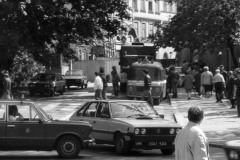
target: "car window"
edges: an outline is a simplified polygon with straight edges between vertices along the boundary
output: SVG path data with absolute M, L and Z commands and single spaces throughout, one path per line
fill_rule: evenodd
M 37 121 L 39 120 L 39 116 L 37 111 L 36 111 L 34 107 L 24 104 L 20 104 L 16 105 L 15 104 L 13 105 L 8 105 L 8 120 L 11 121 Z
M 5 120 L 5 116 L 6 116 L 5 112 L 6 110 L 6 106 L 4 105 L 0 105 L 0 121 Z
M 78 111 L 76 115 L 78 116 L 82 116 L 84 112 L 86 109 L 87 108 L 88 108 L 89 103 L 86 103 L 85 105 L 81 107 L 79 111 Z
M 110 116 L 109 106 L 108 103 L 104 102 L 101 102 L 98 109 L 96 117 L 103 117 Z
M 94 117 L 97 110 L 98 103 L 96 102 L 92 102 L 94 103 L 90 103 L 88 107 L 84 112 L 82 116 L 90 117 Z

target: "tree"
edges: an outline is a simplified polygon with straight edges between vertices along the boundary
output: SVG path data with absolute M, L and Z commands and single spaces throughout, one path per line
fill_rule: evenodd
M 191 49 L 199 49 L 200 53 L 202 53 L 209 49 L 218 52 L 224 49 L 229 48 L 231 52 L 234 61 L 234 45 L 239 43 L 240 30 L 240 1 L 238 0 L 179 0 L 178 3 L 178 12 L 171 20 L 168 25 L 164 26 L 158 25 L 158 27 L 162 30 L 162 34 L 158 34 L 155 39 L 156 45 L 163 47 L 170 46 L 176 48 L 177 50 L 187 46 Z M 234 62 L 235 67 L 237 67 L 237 62 L 235 61 Z
M 63 57 L 68 59 L 73 57 L 74 53 L 69 46 L 74 43 L 83 44 L 89 44 L 93 43 L 93 40 L 99 38 L 101 39 L 102 31 L 107 31 L 109 37 L 115 35 L 124 28 L 121 22 L 126 19 L 129 19 L 129 15 L 126 10 L 128 6 L 125 0 L 48 0 L 5 0 L 0 2 L 0 57 L 6 57 L 9 61 L 9 67 L 11 66 L 14 56 L 18 54 L 20 50 L 24 50 L 33 55 L 34 59 L 44 64 L 48 63 L 46 58 L 55 54 L 62 54 Z

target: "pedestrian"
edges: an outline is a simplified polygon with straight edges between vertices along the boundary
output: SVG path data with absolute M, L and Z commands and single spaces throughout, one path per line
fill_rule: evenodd
M 1 98 L 5 99 L 9 99 L 8 100 L 12 99 L 11 96 L 11 80 L 9 76 L 8 72 L 4 72 L 3 74 L 4 78 L 3 85 L 3 97 Z
M 216 102 L 221 102 L 222 104 L 223 94 L 225 84 L 225 82 L 224 78 L 222 74 L 220 74 L 220 70 L 218 69 L 215 70 L 215 75 L 213 77 L 213 82 L 215 90 L 216 98 Z
M 144 90 L 143 94 L 141 98 L 143 100 L 145 100 L 145 96 L 146 96 L 148 97 L 148 101 L 151 106 L 153 106 L 152 91 L 151 82 L 151 78 L 149 74 L 148 75 L 148 71 L 147 69 L 143 69 L 144 81 Z
M 172 91 L 173 95 L 172 98 L 176 98 L 178 97 L 178 93 L 177 88 L 179 81 L 179 74 L 175 71 L 175 67 L 172 66 L 170 69 L 168 80 L 169 82 L 170 80 L 170 84 Z
M 200 127 L 199 127 L 203 119 L 204 115 L 204 113 L 201 107 L 191 107 L 188 111 L 188 118 L 189 122 L 188 123 L 183 129 L 178 132 L 176 137 L 175 140 L 175 160 L 208 160 L 210 159 L 209 154 L 209 147 L 208 140 L 205 134 L 201 129 Z
M 95 72 L 95 79 L 94 83 L 95 97 L 96 100 L 102 100 L 102 96 L 103 84 L 101 77 L 100 77 L 98 72 Z
M 183 60 L 182 69 L 182 73 L 186 74 L 186 72 L 189 68 L 189 63 L 185 60 Z
M 233 95 L 234 91 L 234 84 L 235 78 L 233 74 L 233 71 L 229 71 L 228 74 L 229 79 L 228 80 L 226 84 L 227 98 L 230 100 L 231 104 L 231 108 L 235 108 L 235 98 L 233 97 L 234 93 Z
M 99 75 L 101 78 L 103 84 L 102 95 L 102 99 L 106 100 L 107 98 L 106 94 L 106 90 L 108 86 L 108 85 L 104 71 L 104 68 L 102 67 L 100 67 Z
M 116 66 L 112 66 L 112 73 L 111 71 L 112 81 L 113 91 L 115 96 L 119 96 L 119 92 L 118 94 L 119 90 L 119 85 L 120 79 L 116 69 Z
M 225 70 L 224 65 L 220 65 L 219 67 L 220 71 L 220 74 L 222 74 L 224 78 L 225 82 L 226 84 L 229 79 L 228 72 Z M 226 87 L 224 87 L 224 94 L 226 98 L 227 96 L 227 94 Z
M 186 73 L 185 77 L 184 75 L 184 81 L 183 79 L 184 85 L 184 87 L 188 96 L 188 100 L 192 99 L 191 98 L 191 92 L 193 88 L 194 84 L 193 86 L 195 80 L 193 75 L 192 75 L 190 70 L 189 69 Z
M 203 86 L 205 93 L 205 98 L 210 98 L 211 94 L 209 93 L 212 93 L 212 89 L 213 87 L 212 83 L 213 75 L 211 71 L 209 71 L 209 67 L 208 66 L 204 66 L 203 69 L 204 71 L 201 75 L 201 86 Z
M 121 69 L 120 76 L 120 91 L 124 93 L 126 93 L 127 89 L 127 74 L 122 70 Z
M 195 90 L 198 94 L 199 97 L 201 94 L 200 90 L 201 84 L 201 69 L 197 69 L 199 70 L 196 70 L 196 74 L 194 76 L 195 81 L 194 82 L 194 86 Z
M 240 117 L 240 68 L 239 68 L 235 70 L 237 78 L 235 79 L 234 84 L 234 98 L 236 98 L 237 105 L 238 117 Z

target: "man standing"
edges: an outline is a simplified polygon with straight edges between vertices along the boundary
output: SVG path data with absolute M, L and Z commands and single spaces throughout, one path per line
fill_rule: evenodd
M 102 97 L 105 101 L 107 99 L 106 92 L 106 90 L 108 86 L 106 78 L 104 71 L 104 69 L 105 68 L 101 67 L 100 68 L 99 76 L 101 77 L 103 83 L 102 96 Z
M 95 72 L 95 79 L 94 83 L 95 97 L 96 100 L 102 100 L 102 96 L 103 84 L 101 77 L 100 77 L 98 72 Z
M 229 79 L 226 84 L 227 97 L 230 101 L 232 106 L 231 107 L 231 108 L 235 108 L 235 98 L 233 97 L 234 93 L 234 84 L 235 78 L 233 74 L 233 71 L 229 71 L 228 75 Z
M 10 80 L 8 72 L 4 72 L 3 74 L 4 78 L 3 85 L 3 99 L 11 99 L 11 80 Z
M 234 82 L 234 93 L 233 91 L 234 96 L 232 97 L 236 98 L 237 105 L 238 117 L 240 117 L 240 69 L 239 68 L 235 70 L 237 77 Z
M 191 107 L 188 111 L 188 118 L 189 122 L 188 123 L 177 135 L 175 141 L 175 160 L 209 160 L 209 149 L 208 140 L 204 132 L 200 129 L 199 125 L 200 125 L 203 119 L 204 114 L 203 110 L 199 107 Z
M 215 88 L 216 98 L 217 101 L 215 102 L 220 102 L 222 103 L 223 94 L 225 83 L 225 82 L 224 78 L 222 74 L 220 74 L 220 70 L 218 69 L 216 69 L 215 72 L 215 74 L 213 78 L 213 83 Z
M 144 100 L 146 95 L 147 95 L 149 103 L 149 104 L 153 106 L 153 102 L 152 95 L 151 90 L 152 92 L 151 83 L 151 78 L 149 74 L 148 75 L 148 71 L 147 69 L 143 69 L 144 79 L 144 91 L 142 96 L 142 100 Z
M 171 67 L 170 70 L 169 77 L 168 75 L 168 80 L 170 83 L 170 84 L 173 94 L 172 98 L 177 98 L 178 94 L 177 88 L 179 81 L 179 74 L 175 71 L 175 67 Z
M 115 96 L 119 96 L 119 92 L 118 94 L 119 90 L 119 85 L 120 79 L 116 69 L 116 66 L 114 66 L 113 65 L 111 74 L 112 78 L 112 87 L 113 85 L 114 94 Z

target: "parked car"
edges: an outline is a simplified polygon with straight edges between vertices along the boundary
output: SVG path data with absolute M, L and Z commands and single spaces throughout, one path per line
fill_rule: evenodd
M 93 127 L 93 131 L 92 135 L 95 140 L 96 144 L 115 144 L 115 152 L 122 154 L 127 153 L 131 149 L 161 149 L 161 152 L 165 155 L 171 155 L 174 151 L 174 146 L 173 142 L 177 133 L 181 128 L 180 124 L 163 119 L 164 115 L 159 115 L 155 109 L 151 107 L 148 103 L 144 101 L 124 100 L 96 100 L 87 102 L 81 107 L 70 117 L 70 120 L 79 121 L 88 121 Z
M 228 160 L 239 160 L 240 158 L 240 140 L 232 140 L 234 141 L 230 141 L 226 142 L 224 148 L 228 158 Z
M 76 157 L 86 144 L 93 142 L 93 138 L 91 138 L 92 127 L 90 123 L 82 121 L 83 122 L 64 121 L 54 120 L 48 115 L 35 103 L 31 101 L 5 101 L 1 100 L 0 103 L 0 150 L 34 150 L 41 151 L 39 150 L 48 151 L 57 150 L 60 157 L 67 158 L 71 158 Z
M 55 93 L 58 92 L 61 94 L 64 94 L 65 90 L 65 85 L 66 87 L 65 81 L 62 76 L 58 73 L 39 73 L 34 77 L 28 85 L 29 92 L 30 96 L 32 96 L 36 93 L 38 93 L 42 94 L 47 93 L 51 95 L 51 96 L 55 96 Z
M 86 74 L 83 70 L 68 70 L 65 75 L 64 77 L 66 81 L 66 85 L 68 88 L 69 90 L 70 86 L 77 86 L 83 88 L 83 87 L 87 88 L 88 84 L 88 80 Z

